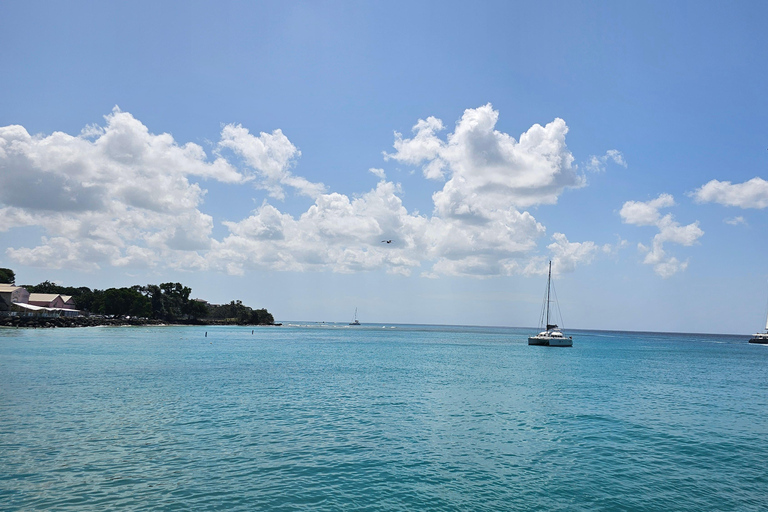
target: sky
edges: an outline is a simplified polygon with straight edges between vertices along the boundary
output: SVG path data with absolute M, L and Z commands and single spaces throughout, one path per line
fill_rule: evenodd
M 18 285 L 52 281 L 67 286 L 104 288 L 177 281 L 191 287 L 195 296 L 218 304 L 238 299 L 253 307 L 265 307 L 279 320 L 349 322 L 357 308 L 360 322 L 536 327 L 550 260 L 564 328 L 749 334 L 764 328 L 768 301 L 768 38 L 764 27 L 768 6 L 763 2 L 128 2 L 65 2 L 4 1 L 0 7 L 0 266 L 15 270 Z

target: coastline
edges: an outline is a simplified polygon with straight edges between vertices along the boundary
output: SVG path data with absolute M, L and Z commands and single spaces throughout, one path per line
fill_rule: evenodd
M 180 325 L 195 325 L 204 326 L 211 325 L 278 326 L 282 323 L 256 324 L 231 320 L 185 319 L 176 321 L 141 318 L 109 318 L 93 316 L 85 317 L 29 317 L 9 316 L 0 318 L 0 327 L 15 328 L 67 328 L 109 326 L 157 326 Z

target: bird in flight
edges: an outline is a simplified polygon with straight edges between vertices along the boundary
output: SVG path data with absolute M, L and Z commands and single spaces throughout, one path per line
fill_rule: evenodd
M 391 244 L 392 242 L 391 238 L 390 240 L 383 240 L 380 242 L 384 243 Z

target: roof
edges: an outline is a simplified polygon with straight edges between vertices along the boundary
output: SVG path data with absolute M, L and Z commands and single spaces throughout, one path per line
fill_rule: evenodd
M 68 295 L 61 295 L 62 299 L 65 303 L 70 301 L 72 298 L 72 296 Z
M 31 304 L 14 302 L 13 305 L 21 308 L 33 311 L 41 311 L 46 310 L 44 311 L 63 312 L 79 312 L 79 310 L 75 310 L 60 308 L 53 308 L 33 305 Z
M 0 284 L 0 292 L 12 292 L 22 287 L 9 284 Z
M 47 310 L 51 309 L 41 306 L 37 306 L 29 304 L 23 303 L 18 303 L 14 302 L 13 305 L 24 309 L 28 309 L 34 311 Z
M 61 295 L 60 294 L 56 294 L 34 293 L 30 293 L 28 301 L 51 302 Z

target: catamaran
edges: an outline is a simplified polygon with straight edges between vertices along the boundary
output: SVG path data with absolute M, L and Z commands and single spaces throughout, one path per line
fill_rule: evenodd
M 764 344 L 768 344 L 768 316 L 766 319 L 766 333 L 755 333 L 748 343 Z
M 349 325 L 355 326 L 360 325 L 361 325 L 357 318 L 357 309 L 356 307 L 353 320 Z
M 552 301 L 552 297 L 551 290 L 552 286 L 551 271 L 551 260 L 549 266 L 547 289 L 545 297 L 545 303 L 542 309 L 542 320 L 545 320 L 544 324 L 545 330 L 534 336 L 528 337 L 528 344 L 533 345 L 567 347 L 571 347 L 573 343 L 571 336 L 566 337 L 559 328 L 557 324 L 550 324 L 550 305 Z M 555 300 L 559 312 L 559 306 L 556 301 L 556 296 Z

